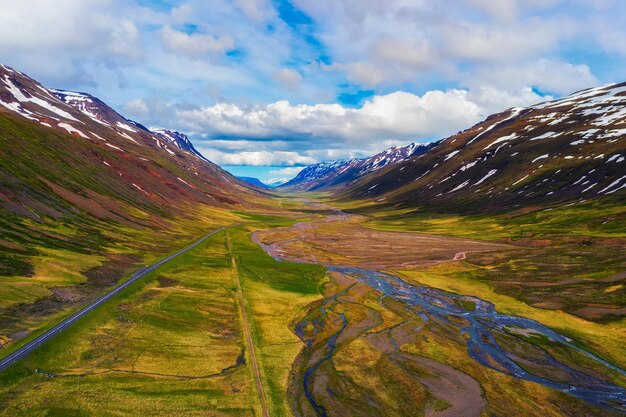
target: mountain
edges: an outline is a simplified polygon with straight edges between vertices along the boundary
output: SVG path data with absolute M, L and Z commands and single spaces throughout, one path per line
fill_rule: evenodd
M 257 178 L 253 177 L 242 176 L 238 176 L 237 178 L 247 183 L 257 187 L 265 189 L 270 187 L 261 181 Z
M 263 183 L 271 188 L 275 188 L 280 186 L 286 183 L 292 179 L 293 178 L 283 177 L 279 177 L 275 178 L 269 178 L 265 180 L 262 181 Z
M 48 90 L 65 103 L 79 110 L 84 114 L 88 116 L 94 121 L 105 126 L 115 126 L 127 132 L 135 133 L 136 129 L 154 134 L 159 138 L 165 139 L 165 141 L 155 141 L 158 147 L 163 143 L 171 145 L 183 151 L 187 151 L 208 162 L 208 161 L 200 152 L 196 150 L 189 138 L 183 133 L 167 129 L 159 128 L 153 128 L 149 129 L 138 123 L 123 117 L 99 99 L 89 94 L 85 93 L 55 89 Z M 168 150 L 167 145 L 163 149 Z
M 514 108 L 494 115 L 468 129 L 436 143 L 426 152 L 362 177 L 341 195 L 343 199 L 365 198 L 396 207 L 406 207 L 422 205 L 435 207 L 439 210 L 472 211 L 495 211 L 513 207 L 537 205 L 605 197 L 623 201 L 626 187 L 626 83 L 580 91 L 562 99 L 538 104 L 524 108 Z
M 310 165 L 305 168 L 292 179 L 278 187 L 305 190 L 313 190 L 321 188 L 325 185 L 324 181 L 333 178 L 349 169 L 351 169 L 362 160 L 360 159 L 340 159 L 342 160 L 326 161 Z
M 389 165 L 393 165 L 425 152 L 431 147 L 431 145 L 417 144 L 412 144 L 402 147 L 392 147 L 369 158 L 344 159 L 340 160 L 323 162 L 311 165 L 302 170 L 298 175 L 279 187 L 294 190 L 306 190 L 310 191 L 321 190 L 333 187 L 346 186 L 352 183 L 360 178 L 373 173 Z
M 257 178 L 253 177 L 240 176 L 236 177 L 243 181 L 247 182 L 247 183 L 260 188 L 267 189 L 275 188 L 289 181 L 291 178 L 272 178 L 264 180 L 261 180 Z
M 239 181 L 216 165 L 206 160 L 194 147 L 184 134 L 164 129 L 152 131 L 137 123 L 125 118 L 100 100 L 86 93 L 47 89 L 21 72 L 1 65 L 0 70 L 0 108 L 4 119 L 16 120 L 15 116 L 44 128 L 45 133 L 70 135 L 83 141 L 81 145 L 89 144 L 94 155 L 86 161 L 104 167 L 107 173 L 123 177 L 127 186 L 134 184 L 143 190 L 146 199 L 156 202 L 165 201 L 175 204 L 175 197 L 181 194 L 209 204 L 243 202 L 237 197 L 237 193 L 253 193 Z M 66 141 L 63 145 L 70 155 L 76 150 L 77 141 Z
M 0 65 L 0 277 L 3 283 L 0 307 L 0 350 L 7 343 L 12 343 L 48 322 L 50 318 L 92 300 L 133 270 L 186 245 L 191 241 L 219 227 L 240 222 L 242 217 L 239 213 L 248 209 L 259 210 L 271 205 L 266 196 L 205 159 L 182 134 L 168 130 L 151 131 L 142 125 L 125 118 L 101 100 L 87 93 L 49 89 L 17 70 Z
M 151 128 L 150 130 L 154 133 L 165 139 L 171 144 L 182 150 L 191 152 L 197 156 L 205 160 L 207 159 L 196 150 L 192 143 L 187 136 L 183 133 L 166 129 L 158 128 Z
M 45 248 L 65 248 L 73 252 L 107 251 L 124 241 L 129 245 L 124 251 L 145 253 L 148 243 L 165 250 L 175 236 L 197 235 L 214 219 L 230 219 L 232 210 L 264 203 L 264 196 L 201 156 L 184 135 L 167 130 L 152 132 L 140 124 L 127 119 L 97 98 L 85 93 L 49 89 L 19 71 L 0 65 L 0 236 L 0 275 L 19 275 L 32 270 L 32 258 Z M 130 237 L 146 233 L 151 237 L 138 240 Z M 169 233 L 169 238 L 160 242 L 156 237 Z

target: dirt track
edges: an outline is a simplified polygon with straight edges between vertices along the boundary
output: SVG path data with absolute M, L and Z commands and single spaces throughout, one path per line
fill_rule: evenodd
M 232 248 L 230 236 L 227 235 L 227 241 L 228 251 L 230 255 L 234 279 L 237 290 L 237 300 L 241 318 L 242 326 L 249 352 L 254 375 L 255 383 L 257 390 L 262 411 L 264 417 L 270 417 L 266 397 L 260 375 L 260 368 L 258 358 L 257 358 L 250 329 L 250 325 L 246 311 L 242 287 L 240 282 L 236 260 L 232 252 Z

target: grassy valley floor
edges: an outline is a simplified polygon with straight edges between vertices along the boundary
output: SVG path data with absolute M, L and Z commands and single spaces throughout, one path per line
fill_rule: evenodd
M 290 415 L 284 394 L 291 365 L 302 345 L 289 327 L 291 317 L 320 296 L 319 289 L 325 270 L 316 266 L 282 263 L 275 261 L 249 240 L 251 228 L 235 227 L 219 234 L 160 268 L 70 329 L 0 376 L 0 415 L 147 415 L 262 415 L 257 391 L 236 297 L 235 274 L 238 270 L 251 332 L 259 362 L 263 388 L 271 415 Z M 232 267 L 231 258 L 237 262 L 237 271 Z
M 282 199 L 281 206 L 293 210 L 291 217 L 237 213 L 239 225 L 232 226 L 150 274 L 0 376 L 0 415 L 51 416 L 95 415 L 372 416 L 456 416 L 462 409 L 466 416 L 618 416 L 615 410 L 601 408 L 548 386 L 514 377 L 503 368 L 482 366 L 468 354 L 467 320 L 462 313 L 473 314 L 478 299 L 494 304 L 496 312 L 535 320 L 574 340 L 574 344 L 622 368 L 626 365 L 624 306 L 624 279 L 620 274 L 626 261 L 621 242 L 626 236 L 619 227 L 607 228 L 590 211 L 543 212 L 493 219 L 413 213 L 360 211 L 361 215 L 347 215 L 323 204 Z M 567 347 L 520 327 L 506 326 L 493 333 L 499 345 L 511 353 L 524 370 L 566 383 L 576 383 L 575 371 L 590 375 L 608 386 L 626 387 L 626 377 Z M 458 313 L 442 315 L 426 308 L 412 307 L 364 282 L 361 271 L 387 271 L 426 291 L 445 290 L 436 303 L 448 303 Z M 564 372 L 549 364 L 551 357 L 575 370 Z M 621 223 L 620 213 L 608 210 L 601 215 Z M 70 261 L 51 275 L 72 270 Z M 574 215 L 581 219 L 574 228 L 567 218 Z

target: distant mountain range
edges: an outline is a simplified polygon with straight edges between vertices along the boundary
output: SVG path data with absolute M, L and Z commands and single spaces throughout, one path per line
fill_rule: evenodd
M 255 177 L 242 176 L 238 176 L 239 179 L 246 182 L 251 185 L 262 188 L 266 188 L 268 189 L 275 188 L 289 181 L 289 178 L 272 178 L 264 180 L 261 180 Z
M 123 206 L 145 206 L 162 213 L 182 212 L 184 203 L 191 201 L 224 207 L 244 204 L 261 195 L 259 188 L 278 185 L 281 190 L 330 191 L 344 199 L 369 199 L 395 207 L 427 205 L 443 210 L 497 210 L 528 205 L 603 197 L 623 198 L 626 181 L 626 83 L 580 91 L 562 99 L 523 108 L 514 108 L 491 116 L 470 128 L 438 142 L 391 148 L 369 158 L 339 160 L 310 165 L 289 181 L 270 184 L 251 178 L 237 179 L 203 157 L 184 134 L 163 128 L 149 129 L 124 117 L 97 98 L 85 93 L 48 89 L 19 71 L 0 65 L 0 115 L 4 124 L 4 159 L 2 176 L 9 185 L 0 199 L 0 208 L 29 217 L 69 210 L 64 204 L 76 205 L 79 199 L 69 197 L 66 190 L 91 189 L 95 197 L 81 209 L 96 203 L 112 216 L 126 218 L 129 210 L 113 207 L 112 201 L 124 194 Z M 89 172 L 89 181 L 68 175 L 62 161 L 69 157 L 84 170 L 75 176 Z M 33 165 L 34 147 L 48 157 L 49 171 L 37 172 Z M 54 201 L 63 200 L 59 207 L 41 201 Z M 3 168 L 9 166 L 24 166 L 24 171 Z M 42 141 L 36 139 L 51 135 L 56 139 Z M 77 140 L 60 139 L 69 135 Z
M 251 185 L 261 188 L 266 189 L 271 188 L 270 186 L 264 183 L 260 180 L 258 178 L 245 176 L 238 176 L 237 178 Z
M 425 152 L 433 146 L 429 144 L 413 144 L 402 147 L 392 147 L 369 158 L 351 159 L 346 159 L 324 162 L 307 166 L 297 176 L 280 186 L 285 189 L 310 191 L 321 190 L 338 186 L 345 186 L 354 183 L 359 179 L 375 172 L 389 165 L 393 165 L 409 159 Z
M 271 178 L 263 180 L 262 182 L 267 185 L 273 188 L 280 186 L 291 180 L 291 178 L 279 177 L 277 178 Z

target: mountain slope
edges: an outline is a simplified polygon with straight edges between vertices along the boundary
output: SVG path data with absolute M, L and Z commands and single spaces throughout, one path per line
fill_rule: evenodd
M 605 197 L 623 200 L 626 186 L 626 83 L 577 92 L 563 99 L 539 104 L 525 108 L 515 108 L 492 116 L 472 127 L 437 143 L 425 153 L 363 177 L 341 196 L 345 199 L 368 198 L 396 207 L 423 205 L 435 207 L 439 210 L 474 211 L 491 211 L 530 205 Z
M 0 65 L 0 274 L 3 284 L 0 288 L 0 347 L 39 327 L 60 311 L 91 298 L 124 276 L 126 272 L 219 226 L 242 221 L 233 211 L 262 207 L 268 202 L 263 195 L 200 156 L 184 138 L 167 138 L 162 132 L 154 133 L 139 124 L 126 119 L 100 100 L 87 94 L 47 89 L 33 79 L 15 70 Z
M 403 147 L 392 147 L 369 158 L 357 158 L 323 162 L 311 165 L 302 170 L 298 175 L 279 187 L 292 190 L 306 190 L 310 191 L 327 189 L 333 187 L 346 186 L 360 178 L 381 169 L 386 166 L 395 164 L 427 151 L 432 145 L 415 144 L 413 143 Z
M 171 204 L 175 206 L 181 195 L 192 200 L 214 205 L 225 204 L 237 204 L 243 202 L 242 196 L 255 194 L 239 181 L 215 165 L 209 162 L 198 153 L 185 135 L 167 130 L 152 132 L 141 125 L 124 118 L 100 100 L 88 94 L 47 89 L 25 75 L 6 67 L 0 67 L 0 107 L 6 115 L 17 114 L 50 130 L 70 135 L 89 144 L 94 153 L 99 153 L 99 158 L 90 158 L 89 162 L 102 166 L 106 176 L 122 176 L 123 188 L 133 187 L 143 193 L 142 198 L 157 204 Z M 68 152 L 72 153 L 75 142 L 67 141 Z

